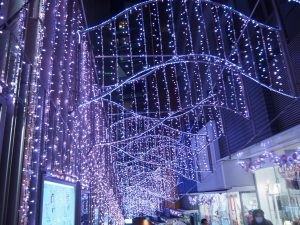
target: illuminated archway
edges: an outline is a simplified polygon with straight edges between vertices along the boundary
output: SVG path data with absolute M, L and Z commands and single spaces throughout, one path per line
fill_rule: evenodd
M 93 148 L 110 148 L 117 175 L 116 183 L 127 215 L 134 215 L 139 211 L 150 214 L 160 207 L 161 200 L 175 201 L 176 195 L 177 175 L 197 181 L 197 173 L 210 170 L 207 160 L 207 147 L 224 134 L 220 108 L 229 110 L 247 119 L 249 117 L 243 79 L 249 79 L 270 90 L 291 98 L 296 98 L 290 91 L 288 79 L 284 79 L 288 73 L 279 36 L 279 30 L 256 21 L 227 6 L 207 0 L 151 0 L 129 8 L 111 19 L 97 26 L 80 31 L 81 36 L 89 35 L 94 44 L 94 60 L 98 86 L 93 96 L 89 96 L 78 106 L 81 111 L 92 104 L 105 110 L 105 134 L 95 142 Z

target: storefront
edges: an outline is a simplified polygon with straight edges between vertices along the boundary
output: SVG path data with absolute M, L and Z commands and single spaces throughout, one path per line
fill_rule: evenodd
M 198 209 L 200 216 L 200 220 L 206 218 L 211 225 L 250 225 L 252 220 L 251 211 L 258 208 L 258 201 L 253 174 L 242 169 L 238 163 L 238 160 L 229 158 L 218 159 L 215 155 L 212 159 L 212 163 L 214 170 L 213 172 L 203 172 L 201 175 L 203 179 L 197 183 L 197 192 L 188 194 L 189 195 L 183 197 L 181 201 L 181 207 L 185 209 Z M 218 148 L 216 147 L 213 152 L 218 152 Z
M 275 225 L 291 225 L 296 221 L 300 221 L 300 125 L 247 148 L 237 154 L 237 157 L 243 158 L 242 165 L 248 172 L 254 174 L 258 199 L 258 206 L 265 212 L 265 217 Z
M 216 169 L 212 174 L 203 174 L 210 178 L 198 183 L 197 189 L 197 193 L 190 194 L 182 200 L 182 207 L 188 209 L 193 209 L 198 208 L 201 218 L 207 218 L 210 224 L 215 225 L 250 225 L 253 219 L 252 210 L 261 208 L 265 213 L 265 217 L 275 225 L 293 225 L 293 222 L 300 221 L 300 124 L 290 129 L 244 149 L 229 158 L 224 158 L 218 161 L 213 162 Z M 213 192 L 210 190 L 219 190 Z
M 200 218 L 199 211 L 197 210 L 177 210 L 169 209 L 170 214 L 169 215 L 170 217 L 174 217 L 173 218 L 169 218 L 166 222 L 167 225 L 200 225 Z
M 275 225 L 291 225 L 300 218 L 300 162 L 291 167 L 280 167 L 278 166 L 262 168 L 255 171 L 254 174 L 256 182 L 256 191 L 234 192 L 229 191 L 221 193 L 199 194 L 196 196 L 190 196 L 190 201 L 198 204 L 201 218 L 205 218 L 209 220 L 210 224 L 215 225 L 250 225 L 252 221 L 252 210 L 260 208 L 265 212 L 265 217 L 271 221 Z
M 255 176 L 257 183 L 257 191 L 261 208 L 265 212 L 265 216 L 269 219 L 275 224 L 283 224 L 287 225 L 292 223 L 300 218 L 300 189 L 299 191 L 300 183 L 300 165 L 299 163 L 294 166 L 286 167 L 285 168 L 277 166 L 260 169 L 255 172 Z
M 205 218 L 213 225 L 247 225 L 251 223 L 251 210 L 258 208 L 258 203 L 257 199 L 256 192 L 222 192 L 224 193 L 202 194 L 198 195 L 199 201 L 199 209 L 201 218 Z

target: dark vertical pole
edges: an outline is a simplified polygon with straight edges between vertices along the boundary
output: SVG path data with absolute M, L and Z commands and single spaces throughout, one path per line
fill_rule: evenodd
M 7 220 L 6 224 L 15 225 L 17 224 L 20 193 L 22 173 L 24 148 L 23 149 L 26 120 L 26 116 L 25 111 L 26 107 L 25 105 L 28 88 L 30 70 L 30 66 L 27 64 L 23 64 L 22 69 L 19 91 L 19 98 L 16 104 L 16 117 L 14 129 L 15 129 L 15 133 L 13 145 L 12 159 L 11 170 L 9 179 L 10 179 L 9 191 L 8 200 L 9 198 L 8 205 L 8 211 Z
M 5 124 L 6 116 L 7 105 L 7 101 L 6 101 L 5 97 L 4 97 L 0 95 L 0 162 L 1 164 L 1 159 L 3 144 L 3 140 Z
M 10 167 L 11 163 L 12 147 L 13 126 L 14 110 L 14 106 L 12 103 L 11 99 L 8 99 L 7 104 L 6 118 L 5 125 L 3 140 L 3 148 L 1 160 L 0 165 L 0 219 L 0 224 L 6 224 L 7 205 L 8 199 L 7 192 L 8 194 L 9 188 Z
M 80 225 L 81 223 L 81 187 L 79 182 L 77 182 L 76 185 L 76 206 L 75 221 L 75 225 Z
M 41 195 L 42 197 L 43 186 L 44 184 L 42 183 L 43 179 L 46 174 L 46 170 L 43 168 L 42 167 L 38 176 L 39 178 L 37 179 L 41 182 L 38 183 L 37 190 L 37 196 L 36 203 L 37 207 L 36 218 L 36 224 L 41 224 L 41 213 L 42 209 L 41 208 L 43 203 L 42 202 Z

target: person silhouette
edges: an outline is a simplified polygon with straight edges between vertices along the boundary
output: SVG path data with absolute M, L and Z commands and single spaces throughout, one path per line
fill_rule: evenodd
M 72 218 L 70 217 L 71 215 L 71 208 L 70 195 L 68 191 L 66 194 L 66 207 L 64 209 L 64 225 L 71 225 L 72 223 Z
M 253 210 L 252 214 L 253 216 L 253 220 L 251 224 L 252 225 L 273 225 L 272 222 L 266 219 L 265 219 L 264 215 L 264 211 L 260 209 L 255 209 L 257 210 Z
M 48 225 L 54 225 L 55 223 L 55 197 L 54 193 L 51 193 L 50 197 L 50 201 L 47 203 L 46 208 L 46 213 L 45 211 L 46 217 L 46 221 Z

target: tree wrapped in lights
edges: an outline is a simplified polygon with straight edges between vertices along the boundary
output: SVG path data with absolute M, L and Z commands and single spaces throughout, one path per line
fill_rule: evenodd
M 250 79 L 262 86 L 283 95 L 293 98 L 286 75 L 287 71 L 279 36 L 279 30 L 255 21 L 229 7 L 207 0 L 188 1 L 184 0 L 151 0 L 132 7 L 103 23 L 94 27 L 81 31 L 81 35 L 89 34 L 94 43 L 95 67 L 99 89 L 95 97 L 86 98 L 79 106 L 79 110 L 83 110 L 98 102 L 105 111 L 105 137 L 95 142 L 93 149 L 99 147 L 108 148 L 112 155 L 114 167 L 117 173 L 116 184 L 127 215 L 134 215 L 141 211 L 152 213 L 160 206 L 161 200 L 177 199 L 174 188 L 177 184 L 177 174 L 196 181 L 198 172 L 209 171 L 209 165 L 197 156 L 207 154 L 207 146 L 224 134 L 220 109 L 229 110 L 249 119 L 243 79 Z M 208 131 L 208 125 L 212 120 L 216 125 L 211 135 Z

